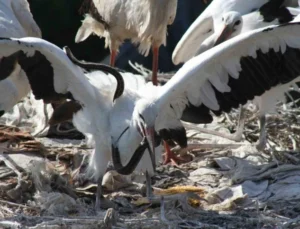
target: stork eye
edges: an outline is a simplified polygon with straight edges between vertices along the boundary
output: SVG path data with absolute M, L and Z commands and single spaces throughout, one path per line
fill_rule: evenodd
M 236 21 L 234 25 L 236 26 L 240 24 L 242 22 L 239 20 L 237 21 Z

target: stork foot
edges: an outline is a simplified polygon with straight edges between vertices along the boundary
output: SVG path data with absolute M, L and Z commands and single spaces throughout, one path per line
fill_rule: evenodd
M 146 180 L 146 195 L 149 200 L 151 200 L 151 199 L 153 196 L 151 181 L 151 178 L 147 170 L 145 174 Z
M 115 206 L 115 204 L 114 203 L 103 196 L 102 195 L 99 199 L 98 197 L 96 198 L 95 211 L 97 212 L 101 210 L 101 209 L 105 209 L 114 208 Z
M 259 118 L 260 132 L 259 140 L 256 146 L 257 150 L 260 151 L 264 150 L 266 146 L 267 142 L 267 138 L 266 129 L 265 130 L 266 126 L 266 117 L 267 116 L 263 115 Z
M 95 211 L 97 212 L 101 210 L 102 209 L 114 208 L 114 203 L 111 201 L 105 198 L 102 194 L 102 181 L 103 177 L 101 176 L 98 180 L 97 190 L 96 192 L 96 196 Z
M 256 145 L 256 149 L 259 151 L 263 151 L 265 149 L 267 142 L 267 137 L 265 132 L 261 134 L 258 142 Z
M 185 163 L 190 161 L 182 157 L 175 155 L 171 150 L 167 150 L 165 154 L 165 158 L 163 164 L 165 165 L 169 163 L 174 166 L 178 166 L 181 163 Z
M 164 160 L 163 165 L 165 165 L 169 163 L 174 166 L 178 166 L 178 164 L 179 162 L 184 163 L 191 161 L 189 160 L 179 156 L 176 156 L 171 150 L 169 146 L 166 141 L 163 141 L 165 150 L 166 150 L 165 156 Z

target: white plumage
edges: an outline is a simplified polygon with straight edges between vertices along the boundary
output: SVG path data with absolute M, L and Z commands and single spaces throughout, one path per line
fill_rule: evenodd
M 141 104 L 136 104 L 134 114 L 141 114 L 146 121 L 147 125 L 153 126 L 157 129 L 163 128 L 172 113 L 180 117 L 187 105 L 198 107 L 202 104 L 212 112 L 218 114 L 223 111 L 228 112 L 233 108 L 245 103 L 257 96 L 268 96 L 270 106 L 274 105 L 277 100 L 282 98 L 288 86 L 299 80 L 300 72 L 300 43 L 299 39 L 300 33 L 300 28 L 299 17 L 294 22 L 279 26 L 273 26 L 248 32 L 233 38 L 189 60 L 172 78 L 168 83 L 158 89 L 151 99 L 149 98 Z M 224 93 L 220 88 L 228 88 L 228 91 Z M 198 116 L 205 115 L 199 111 Z M 134 119 L 140 119 L 136 115 Z M 214 76 L 214 80 L 210 79 Z
M 271 1 L 261 6 L 258 10 L 247 14 L 242 15 L 235 11 L 231 11 L 227 12 L 222 15 L 222 21 L 219 26 L 220 31 L 216 31 L 210 36 L 200 44 L 198 46 L 198 50 L 196 54 L 197 55 L 207 50 L 224 41 L 243 33 L 256 29 L 266 27 L 272 25 L 277 25 L 289 22 L 293 20 L 300 12 L 299 9 L 288 7 L 282 6 L 281 2 L 276 3 Z
M 167 25 L 168 25 L 173 23 L 176 14 L 177 0 L 162 0 L 164 1 L 138 0 L 127 1 L 121 0 L 93 0 L 93 3 L 102 19 L 107 24 L 108 28 L 105 28 L 104 24 L 96 20 L 91 14 L 87 14 L 83 20 L 82 25 L 79 29 L 75 39 L 77 43 L 84 40 L 90 35 L 94 33 L 101 37 L 105 37 L 106 45 L 110 47 L 111 50 L 118 50 L 119 47 L 125 39 L 132 39 L 133 42 L 140 44 L 140 52 L 147 55 L 152 44 L 155 44 L 159 46 L 162 44 L 166 45 Z
M 238 12 L 241 16 L 249 14 L 244 19 L 243 32 L 269 25 L 268 23 L 264 23 L 260 24 L 261 17 L 259 14 L 255 13 L 251 15 L 251 12 L 258 10 L 260 7 L 269 2 L 273 5 L 272 0 L 256 0 L 252 1 L 234 0 L 229 0 L 225 1 L 221 0 L 213 0 L 212 2 L 201 14 L 193 23 L 185 33 L 181 39 L 178 43 L 173 53 L 172 57 L 174 64 L 185 62 L 197 54 L 201 44 L 208 38 L 214 34 L 218 35 L 218 32 L 222 30 L 223 28 L 222 18 L 224 14 L 232 11 Z M 298 3 L 294 0 L 284 0 L 284 6 L 290 6 L 295 7 Z M 270 24 L 279 24 L 275 22 Z M 254 19 L 256 15 L 258 18 Z M 278 4 L 277 2 L 273 4 Z
M 182 127 L 179 121 L 187 106 L 195 106 L 194 111 L 199 119 L 211 112 L 218 114 L 222 112 L 228 112 L 233 108 L 245 103 L 255 97 L 277 90 L 298 80 L 300 73 L 300 43 L 299 39 L 300 33 L 300 22 L 294 22 L 279 26 L 272 26 L 242 34 L 223 43 L 190 60 L 162 87 L 157 87 L 149 83 L 137 91 L 127 88 L 120 98 L 113 102 L 113 92 L 107 86 L 110 80 L 104 82 L 105 87 L 99 91 L 99 80 L 96 87 L 92 82 L 96 81 L 93 74 L 86 78 L 82 69 L 73 64 L 61 49 L 43 40 L 35 38 L 11 39 L 0 39 L 0 55 L 5 57 L 18 52 L 20 64 L 25 71 L 31 83 L 33 93 L 43 99 L 43 95 L 35 83 L 34 73 L 46 80 L 53 79 L 54 91 L 46 87 L 41 89 L 43 93 L 52 92 L 52 97 L 58 93 L 66 94 L 70 92 L 74 99 L 80 103 L 81 109 L 76 111 L 72 121 L 80 131 L 94 135 L 95 149 L 90 166 L 95 170 L 95 178 L 101 178 L 105 172 L 107 163 L 110 159 L 113 146 L 124 152 L 124 160 L 136 148 L 143 137 L 148 137 L 152 134 L 151 130 L 155 128 L 157 132 L 164 129 L 175 130 Z M 28 60 L 35 58 L 41 61 L 35 68 L 27 68 Z M 50 75 L 38 66 L 52 66 L 54 74 Z M 130 150 L 126 152 L 126 143 Z M 275 94 L 280 96 L 281 90 Z M 120 141 L 115 140 L 121 136 Z M 124 132 L 126 125 L 128 129 Z M 205 108 L 200 111 L 200 107 Z
M 34 20 L 29 7 L 27 0 L 2 0 L 0 3 L 0 37 L 12 37 L 19 38 L 28 36 L 37 37 L 41 37 L 41 32 L 38 26 Z M 30 87 L 27 78 L 24 73 L 20 68 L 20 67 L 16 62 L 15 68 L 9 78 L 3 79 L 0 78 L 0 116 L 6 111 L 10 110 L 13 106 L 29 93 Z
M 100 111 L 108 114 L 107 118 L 109 127 L 109 131 L 111 138 L 111 144 L 114 144 L 119 149 L 121 156 L 121 161 L 123 165 L 127 164 L 138 146 L 142 140 L 142 136 L 137 132 L 135 127 L 136 123 L 132 123 L 131 118 L 135 103 L 143 96 L 145 96 L 144 89 L 148 87 L 145 80 L 142 76 L 129 73 L 120 73 L 123 77 L 125 85 L 125 90 L 122 96 L 116 100 L 114 104 L 110 106 L 110 111 Z M 85 74 L 89 81 L 100 93 L 99 98 L 101 100 L 107 100 L 112 102 L 114 92 L 116 88 L 116 82 L 113 76 L 97 71 Z M 95 151 L 90 161 L 89 174 L 96 180 L 98 180 L 100 176 L 103 176 L 103 170 L 106 171 L 106 166 L 98 166 L 104 162 L 107 164 L 111 159 L 111 151 L 106 151 L 107 156 L 103 158 L 103 148 L 100 153 Z M 154 173 L 150 158 L 149 153 L 145 152 L 140 162 L 135 169 L 138 172 L 143 172 L 148 171 L 151 177 Z M 160 146 L 156 150 L 156 155 L 157 163 L 160 158 L 162 150 Z M 129 126 L 132 126 L 124 134 L 117 143 L 118 138 L 124 129 Z M 77 128 L 76 119 L 76 115 L 73 122 Z M 102 129 L 101 133 L 105 134 Z M 81 118 L 85 120 L 85 117 Z M 85 121 L 81 122 L 85 124 Z
M 0 57 L 7 58 L 8 62 L 11 56 L 16 56 L 21 66 L 29 80 L 33 93 L 37 99 L 42 99 L 46 102 L 51 102 L 67 97 L 77 102 L 77 107 L 73 112 L 71 117 L 76 128 L 80 131 L 88 136 L 92 136 L 95 148 L 89 164 L 88 175 L 101 182 L 103 176 L 107 169 L 107 164 L 111 159 L 112 147 L 118 149 L 121 154 L 121 161 L 124 165 L 140 145 L 144 135 L 139 130 L 138 123 L 131 119 L 134 106 L 141 96 L 145 96 L 143 88 L 146 86 L 145 80 L 140 76 L 136 76 L 129 73 L 124 73 L 123 76 L 125 80 L 125 90 L 122 96 L 114 102 L 114 96 L 117 83 L 113 76 L 97 71 L 85 74 L 83 70 L 74 64 L 60 48 L 46 41 L 36 38 L 26 38 L 18 39 L 0 38 Z M 150 158 L 149 153 L 146 153 L 135 170 L 142 172 L 148 171 L 151 175 L 154 173 Z M 55 112 L 60 111 L 60 106 L 55 111 L 51 120 L 52 124 L 56 116 Z M 125 128 L 129 127 L 125 133 L 119 138 Z M 157 150 L 157 160 L 162 150 Z M 69 108 L 63 112 L 65 113 L 71 112 Z M 13 58 L 10 62 L 14 62 Z
M 95 34 L 101 37 L 105 37 L 106 46 L 110 47 L 111 55 L 110 65 L 114 66 L 116 53 L 125 39 L 129 39 L 134 43 L 139 44 L 139 51 L 143 54 L 147 56 L 152 45 L 153 47 L 153 77 L 155 82 L 157 81 L 158 49 L 162 44 L 166 46 L 167 26 L 168 25 L 172 24 L 176 16 L 177 0 L 162 0 L 158 1 L 148 0 L 133 0 L 129 1 L 123 0 L 85 0 L 82 7 L 84 12 L 86 14 L 81 26 L 76 35 L 75 41 L 79 42 L 83 41 L 92 34 Z
M 197 44 L 198 43 L 193 44 L 194 50 L 198 49 L 195 55 L 202 53 L 211 48 L 231 38 L 252 30 L 265 27 L 271 25 L 277 25 L 282 23 L 286 23 L 293 20 L 294 17 L 299 14 L 299 9 L 284 6 L 283 3 L 287 5 L 295 5 L 295 2 L 291 1 L 277 0 L 271 0 L 266 3 L 261 5 L 258 9 L 252 12 L 242 15 L 238 12 L 234 11 L 228 11 L 221 15 L 221 21 L 217 26 L 214 20 L 219 20 L 219 16 L 213 18 L 215 27 L 216 28 L 212 34 L 201 43 Z M 262 150 L 265 146 L 266 139 L 265 128 L 265 115 L 267 111 L 270 111 L 270 108 L 274 107 L 275 98 L 282 97 L 283 95 L 279 96 L 279 91 L 285 91 L 287 90 L 277 89 L 275 93 L 269 92 L 260 97 L 255 98 L 254 102 L 259 108 L 259 116 L 261 127 L 261 132 L 257 148 Z M 237 130 L 237 133 L 241 133 L 243 128 L 242 121 L 244 119 L 242 110 L 241 113 Z M 231 72 L 231 75 L 236 75 L 236 72 Z M 180 48 L 181 40 L 177 47 Z M 175 51 L 173 57 L 176 57 L 176 51 Z M 188 38 L 185 42 L 189 42 Z M 196 29 L 201 30 L 201 27 Z
M 34 20 L 29 7 L 27 0 L 2 0 L 0 3 L 0 36 L 14 37 L 18 38 L 27 36 L 36 37 L 41 37 L 41 32 L 38 26 Z
M 195 56 L 200 44 L 206 39 L 210 36 L 216 31 L 217 31 L 222 21 L 222 17 L 224 13 L 231 11 L 236 11 L 243 15 L 250 12 L 254 9 L 258 8 L 262 5 L 268 1 L 266 0 L 256 0 L 252 1 L 236 0 L 229 0 L 225 1 L 221 0 L 213 0 L 211 3 L 201 14 L 193 23 L 185 33 L 181 39 L 178 43 L 173 53 L 172 57 L 174 64 L 178 64 L 186 61 Z

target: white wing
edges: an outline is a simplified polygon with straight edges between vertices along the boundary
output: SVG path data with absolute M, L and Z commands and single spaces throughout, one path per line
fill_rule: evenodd
M 0 57 L 3 57 L 0 63 L 1 69 L 6 69 L 5 64 L 11 64 L 11 62 L 18 62 L 24 72 L 25 72 L 34 95 L 36 99 L 42 99 L 46 102 L 52 102 L 64 98 L 72 96 L 76 101 L 80 102 L 87 111 L 85 115 L 89 121 L 93 120 L 93 116 L 92 111 L 99 112 L 106 114 L 112 105 L 112 100 L 109 98 L 105 99 L 98 88 L 92 85 L 84 74 L 82 69 L 72 63 L 63 51 L 58 47 L 44 40 L 37 38 L 22 38 L 20 39 L 0 38 Z M 0 73 L 2 79 L 11 77 L 11 71 L 5 71 Z M 95 126 L 91 125 L 89 130 L 81 128 L 78 128 L 83 132 L 89 132 L 94 130 L 98 127 L 96 123 Z
M 41 38 L 42 34 L 40 29 L 33 18 L 33 17 L 30 11 L 29 4 L 27 1 L 28 0 L 13 0 L 11 1 L 13 12 L 14 10 L 15 15 L 22 26 L 26 32 L 26 35 L 32 37 L 37 37 Z
M 14 68 L 9 77 L 5 79 L 0 81 L 0 116 L 2 116 L 5 112 L 9 110 L 16 104 L 24 97 L 27 95 L 30 90 L 30 88 L 28 80 L 25 73 L 21 70 L 20 65 L 16 64 L 14 64 Z M 3 70 L 0 66 L 0 72 Z
M 226 39 L 229 39 L 243 33 L 260 28 L 266 27 L 272 25 L 277 25 L 287 23 L 293 20 L 294 17 L 300 13 L 299 9 L 295 8 L 282 6 L 282 2 L 272 2 L 272 1 L 263 5 L 257 10 L 242 16 L 242 23 L 239 28 L 236 28 L 234 32 Z M 206 39 L 200 44 L 198 44 L 199 49 L 195 55 L 198 55 L 211 48 L 215 45 L 215 42 L 219 33 L 218 31 Z M 222 31 L 226 25 L 224 22 L 221 22 Z
M 195 108 L 199 108 L 198 115 L 200 119 L 203 114 L 203 106 L 206 107 L 206 114 L 210 111 L 218 114 L 224 111 L 229 112 L 232 108 L 236 108 L 241 104 L 245 104 L 248 100 L 252 100 L 256 96 L 262 95 L 268 90 L 279 85 L 290 83 L 300 75 L 300 23 L 296 22 L 278 26 L 271 26 L 267 28 L 259 29 L 238 36 L 227 41 L 188 61 L 173 77 L 167 84 L 162 87 L 156 103 L 159 111 L 170 107 L 170 103 L 175 108 L 174 111 L 182 114 L 187 104 Z
M 220 0 L 214 0 L 196 20 L 189 28 L 183 36 L 177 45 L 173 53 L 172 57 L 174 64 L 178 64 L 182 62 L 186 62 L 195 55 L 198 49 L 200 44 L 209 36 L 214 33 L 215 29 L 220 23 L 222 19 L 222 15 L 226 12 L 231 11 L 237 11 L 243 15 L 259 8 L 262 5 L 269 1 L 267 0 L 255 0 L 251 1 L 237 0 L 226 0 L 228 1 Z
M 292 15 L 299 15 L 300 13 L 300 9 L 298 6 L 297 8 L 291 7 L 287 7 L 287 8 Z
M 19 38 L 29 36 L 33 36 L 40 37 L 41 33 L 39 28 L 35 22 L 30 11 L 28 2 L 25 0 L 4 0 L 0 2 L 0 36 L 5 37 L 12 37 Z M 9 110 L 21 99 L 30 91 L 29 83 L 25 73 L 20 68 L 20 66 L 12 62 L 11 62 L 15 68 L 9 78 L 4 79 L 3 73 L 0 77 L 0 109 L 1 113 Z M 5 69 L 1 68 L 0 71 L 2 73 L 6 71 Z M 7 67 L 6 63 L 1 65 L 4 67 Z

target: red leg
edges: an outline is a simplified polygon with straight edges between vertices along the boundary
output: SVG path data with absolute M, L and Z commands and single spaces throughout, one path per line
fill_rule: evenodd
M 164 165 L 169 163 L 169 162 L 173 165 L 179 166 L 178 165 L 178 163 L 181 162 L 186 162 L 188 161 L 184 159 L 175 155 L 170 149 L 170 148 L 165 140 L 164 142 L 163 140 L 165 150 L 166 150 L 164 161 L 163 163 Z
M 157 77 L 158 67 L 158 63 L 159 47 L 154 45 L 153 46 L 152 50 L 153 52 L 153 56 L 152 75 L 152 81 L 153 85 L 157 85 L 158 82 Z M 165 150 L 166 150 L 166 154 L 163 165 L 164 164 L 166 164 L 170 162 L 175 165 L 179 165 L 176 163 L 180 161 L 182 162 L 186 162 L 185 160 L 181 158 L 176 156 L 170 149 L 166 141 L 163 141 Z
M 114 67 L 115 65 L 115 59 L 117 54 L 116 50 L 111 50 L 110 59 L 110 66 Z
M 153 54 L 153 58 L 152 71 L 152 83 L 155 85 L 157 85 L 157 80 L 158 64 L 158 59 L 159 51 L 158 53 L 159 49 L 158 46 L 154 46 L 154 44 L 152 50 Z

